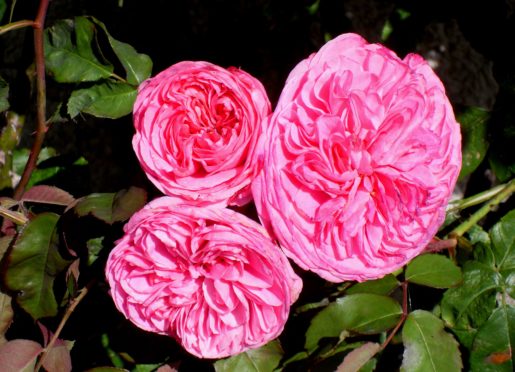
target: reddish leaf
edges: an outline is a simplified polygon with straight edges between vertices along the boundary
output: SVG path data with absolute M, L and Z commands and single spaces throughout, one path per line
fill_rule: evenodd
M 8 342 L 0 347 L 0 364 L 2 372 L 18 372 L 33 371 L 37 357 L 43 349 L 41 345 L 31 340 L 17 339 Z
M 24 193 L 21 200 L 24 202 L 32 202 L 57 205 L 68 206 L 75 202 L 75 198 L 70 194 L 63 190 L 53 186 L 42 185 L 34 186 Z
M 337 367 L 337 372 L 358 372 L 380 349 L 380 345 L 376 343 L 368 342 L 350 352 L 344 359 L 342 363 Z
M 11 297 L 4 293 L 0 292 L 0 346 L 8 342 L 5 338 L 5 334 L 9 327 L 12 322 L 13 316 L 13 310 L 11 306 Z
M 43 362 L 43 367 L 49 372 L 67 372 L 72 370 L 72 364 L 70 354 L 70 348 L 65 341 L 58 339 L 54 345 L 47 353 L 45 358 Z
M 157 372 L 177 372 L 178 370 L 178 369 L 167 364 L 162 366 L 157 369 Z

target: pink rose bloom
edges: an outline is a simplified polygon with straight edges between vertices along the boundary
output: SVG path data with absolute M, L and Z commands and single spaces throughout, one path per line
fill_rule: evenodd
M 398 269 L 421 252 L 436 233 L 444 218 L 444 210 L 456 181 L 461 165 L 460 130 L 442 84 L 426 62 L 419 55 L 409 54 L 402 60 L 384 46 L 368 43 L 357 34 L 344 34 L 329 42 L 317 52 L 296 66 L 288 78 L 263 140 L 262 151 L 263 170 L 253 184 L 253 194 L 261 220 L 276 237 L 288 256 L 304 269 L 313 271 L 328 281 L 356 280 L 361 281 L 379 278 Z
M 252 200 L 250 186 L 256 172 L 255 150 L 257 141 L 262 132 L 262 123 L 271 113 L 269 100 L 262 84 L 248 73 L 236 68 L 225 69 L 207 62 L 193 62 L 188 61 L 175 64 L 141 84 L 134 107 L 134 123 L 136 131 L 133 140 L 133 147 L 143 169 L 149 178 L 163 193 L 200 203 L 242 205 Z
M 144 330 L 172 336 L 177 339 L 188 352 L 202 358 L 221 358 L 260 346 L 277 337 L 282 331 L 288 316 L 290 305 L 297 299 L 303 283 L 294 273 L 287 259 L 279 248 L 271 240 L 263 227 L 246 217 L 231 210 L 212 206 L 200 207 L 188 204 L 177 198 L 163 197 L 155 200 L 133 215 L 124 228 L 125 234 L 110 254 L 106 268 L 106 275 L 116 307 L 133 323 Z

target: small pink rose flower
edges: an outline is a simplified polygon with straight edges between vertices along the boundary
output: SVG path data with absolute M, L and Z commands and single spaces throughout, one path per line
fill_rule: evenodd
M 125 234 L 110 254 L 106 268 L 106 275 L 116 307 L 133 323 L 144 330 L 172 336 L 177 339 L 188 352 L 203 358 L 221 358 L 260 346 L 277 337 L 282 331 L 288 316 L 290 305 L 297 299 L 303 283 L 294 273 L 287 259 L 279 248 L 271 240 L 263 227 L 243 215 L 228 209 L 212 206 L 200 207 L 186 203 L 178 198 L 163 197 L 155 200 L 133 215 L 124 228 Z
M 225 69 L 207 62 L 194 62 L 186 61 L 175 64 L 142 84 L 139 90 L 133 113 L 136 132 L 133 139 L 133 147 L 143 169 L 149 178 L 163 193 L 201 203 L 221 203 L 225 205 L 243 205 L 251 200 L 250 184 L 256 173 L 255 148 L 257 140 L 262 132 L 262 122 L 272 111 L 264 88 L 258 80 L 238 68 Z
M 437 231 L 444 218 L 444 210 L 455 184 L 461 165 L 460 130 L 442 84 L 426 62 L 419 55 L 409 54 L 402 60 L 387 48 L 377 44 L 369 44 L 357 34 L 344 34 L 329 42 L 316 53 L 298 64 L 290 74 L 262 142 L 263 170 L 253 183 L 253 194 L 261 220 L 276 237 L 288 256 L 304 269 L 313 271 L 329 281 L 357 280 L 362 281 L 381 277 L 398 269 L 421 252 Z

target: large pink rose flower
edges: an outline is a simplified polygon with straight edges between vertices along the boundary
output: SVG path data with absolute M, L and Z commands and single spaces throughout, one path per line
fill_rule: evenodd
M 240 214 L 225 208 L 193 206 L 177 198 L 163 197 L 153 201 L 133 216 L 124 228 L 125 234 L 110 254 L 106 268 L 106 274 L 116 306 L 129 320 L 142 329 L 171 336 L 177 339 L 187 351 L 199 357 L 218 358 L 229 356 L 264 344 L 278 336 L 282 331 L 288 316 L 290 305 L 297 299 L 303 283 L 294 273 L 285 255 L 271 240 L 262 226 Z
M 253 194 L 261 220 L 275 235 L 289 257 L 304 269 L 311 270 L 330 281 L 356 280 L 361 281 L 378 278 L 399 268 L 421 252 L 437 231 L 444 218 L 444 210 L 456 181 L 461 164 L 460 131 L 442 84 L 426 62 L 419 55 L 409 54 L 402 60 L 382 45 L 370 44 L 356 34 L 344 34 L 329 42 L 315 54 L 298 64 L 289 76 L 263 141 L 263 170 L 253 183 Z
M 225 69 L 207 62 L 184 61 L 176 64 L 141 84 L 134 107 L 134 123 L 136 131 L 133 140 L 133 147 L 143 169 L 151 181 L 164 193 L 171 196 L 177 196 L 200 203 L 221 203 L 225 205 L 242 205 L 251 200 L 250 184 L 256 173 L 255 150 L 257 140 L 262 132 L 262 122 L 271 112 L 269 100 L 262 84 L 248 73 L 236 68 Z

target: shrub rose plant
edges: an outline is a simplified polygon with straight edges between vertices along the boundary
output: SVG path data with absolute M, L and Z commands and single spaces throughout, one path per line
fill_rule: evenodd
M 445 216 L 445 210 L 461 166 L 460 130 L 441 82 L 422 57 L 411 53 L 402 60 L 387 48 L 377 44 L 369 44 L 357 34 L 344 34 L 330 41 L 317 52 L 298 64 L 289 75 L 268 128 L 262 139 L 263 170 L 253 184 L 254 198 L 261 220 L 279 241 L 286 254 L 302 268 L 313 271 L 329 281 L 357 280 L 362 281 L 381 277 L 398 269 L 422 251 L 436 233 Z
M 141 84 L 134 107 L 134 124 L 136 131 L 133 140 L 133 147 L 142 167 L 150 180 L 165 194 L 179 197 L 198 203 L 220 203 L 226 205 L 243 205 L 251 200 L 250 184 L 256 172 L 255 151 L 257 141 L 262 132 L 262 122 L 270 113 L 270 104 L 263 85 L 255 78 L 238 68 L 223 68 L 207 62 L 197 61 L 183 61 L 170 67 Z
M 131 321 L 142 329 L 175 337 L 187 351 L 199 357 L 212 358 L 221 358 L 263 345 L 280 334 L 288 317 L 290 306 L 297 298 L 302 286 L 300 279 L 295 275 L 287 259 L 261 226 L 243 215 L 228 209 L 211 206 L 198 207 L 177 198 L 162 197 L 153 201 L 132 216 L 124 229 L 125 233 L 110 254 L 106 268 L 106 276 L 111 288 L 111 294 L 118 309 Z

